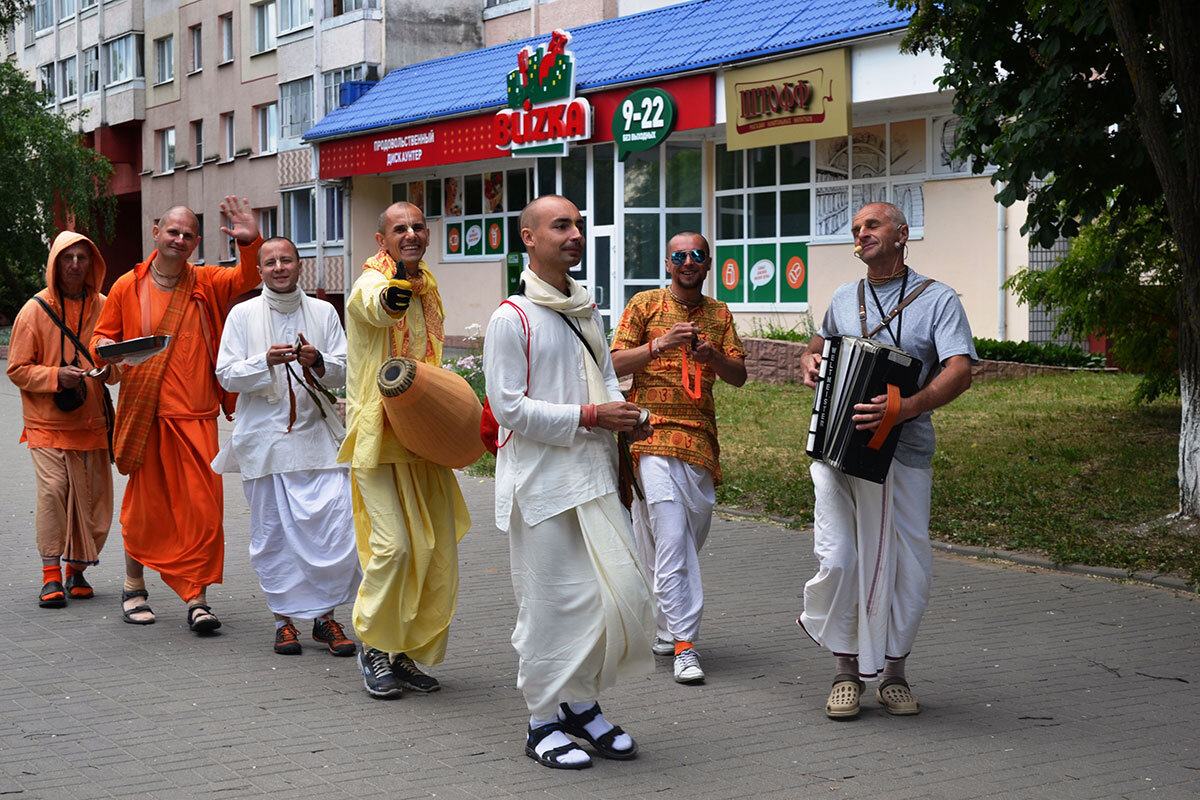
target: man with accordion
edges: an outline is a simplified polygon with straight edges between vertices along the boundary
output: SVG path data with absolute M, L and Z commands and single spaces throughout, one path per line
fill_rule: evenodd
M 928 600 L 933 569 L 928 530 L 935 438 L 930 413 L 953 400 L 971 385 L 971 364 L 977 360 L 966 315 L 954 289 L 916 273 L 904 263 L 909 229 L 902 211 L 890 203 L 870 203 L 858 211 L 851 222 L 856 254 L 867 266 L 866 278 L 842 285 L 835 292 L 820 329 L 800 359 L 806 385 L 818 389 L 808 450 L 816 457 L 810 469 L 814 487 L 814 550 L 820 570 L 804 587 L 804 610 L 798 622 L 815 641 L 835 654 L 837 666 L 825 713 L 834 720 L 857 716 L 865 680 L 880 680 L 876 697 L 888 714 L 913 715 L 921 710 L 906 681 L 905 664 Z M 834 443 L 844 433 L 838 457 L 833 457 Z M 841 420 L 846 431 L 837 431 L 836 420 Z

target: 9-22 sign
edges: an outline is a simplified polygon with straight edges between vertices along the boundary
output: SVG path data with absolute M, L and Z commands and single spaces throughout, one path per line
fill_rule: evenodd
M 648 88 L 633 92 L 620 103 L 612 121 L 613 138 L 617 146 L 617 159 L 623 161 L 630 152 L 648 150 L 658 145 L 668 136 L 675 122 L 677 107 L 672 95 L 662 89 Z

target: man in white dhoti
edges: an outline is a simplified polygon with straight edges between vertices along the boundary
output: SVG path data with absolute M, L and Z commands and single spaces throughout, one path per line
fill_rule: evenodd
M 264 242 L 258 254 L 263 293 L 231 309 L 223 334 L 216 365 L 216 377 L 227 391 L 239 393 L 233 434 L 211 464 L 216 472 L 240 472 L 251 515 L 250 559 L 276 623 L 274 651 L 282 655 L 300 655 L 301 646 L 292 618 L 313 619 L 312 637 L 335 656 L 354 656 L 356 647 L 333 616 L 334 608 L 353 599 L 361 577 L 355 541 L 348 470 L 335 459 L 345 431 L 328 388 L 345 384 L 347 341 L 334 307 L 327 302 L 308 297 L 299 289 L 300 259 L 294 243 L 279 236 Z
M 918 714 L 920 707 L 907 682 L 904 668 L 931 590 L 932 559 L 928 531 L 935 440 L 930 412 L 954 399 L 971 385 L 971 364 L 977 360 L 969 325 L 956 292 L 946 285 L 926 279 L 904 264 L 909 230 L 901 209 L 889 203 L 871 203 L 860 209 L 851 222 L 856 254 L 868 265 L 865 281 L 844 284 L 835 291 L 819 332 L 800 359 L 806 385 L 815 387 L 825 338 L 834 335 L 862 336 L 883 323 L 874 337 L 898 347 L 922 361 L 919 392 L 902 400 L 897 420 L 904 422 L 890 472 L 882 485 L 849 476 L 817 461 L 810 468 L 815 490 L 814 548 L 820 571 L 806 584 L 800 625 L 820 645 L 832 651 L 838 662 L 825 713 L 836 720 L 857 716 L 864 679 L 881 681 L 875 696 L 887 712 L 896 715 Z M 887 396 L 881 395 L 855 406 L 854 420 L 859 430 L 875 430 L 885 414 Z
M 605 758 L 633 759 L 638 748 L 630 736 L 604 719 L 597 701 L 600 691 L 613 685 L 618 677 L 652 670 L 653 608 L 648 587 L 638 563 L 628 517 L 617 495 L 617 452 L 612 431 L 626 431 L 633 440 L 651 434 L 648 424 L 638 427 L 641 409 L 622 400 L 597 311 L 588 292 L 567 275 L 584 255 L 583 221 L 577 208 L 562 196 L 540 196 L 523 210 L 519 224 L 531 265 L 522 273 L 523 293 L 513 296 L 492 315 L 485 340 L 484 365 L 489 403 L 500 427 L 496 474 L 496 526 L 509 533 L 512 575 L 518 611 L 512 642 L 519 655 L 518 683 L 531 714 L 525 752 L 549 768 L 581 769 L 592 761 L 566 734 L 585 739 Z

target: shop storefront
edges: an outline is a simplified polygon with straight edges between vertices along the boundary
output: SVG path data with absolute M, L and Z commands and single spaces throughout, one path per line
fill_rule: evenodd
M 407 199 L 423 209 L 433 232 L 427 260 L 455 302 L 448 310 L 447 330 L 453 334 L 485 321 L 508 291 L 513 259 L 522 252 L 517 221 L 524 204 L 540 194 L 561 193 L 576 203 L 588 222 L 588 252 L 573 276 L 588 286 L 611 325 L 638 291 L 665 285 L 664 257 L 668 236 L 687 229 L 702 232 L 713 245 L 714 263 L 706 292 L 732 305 L 744 334 L 764 322 L 783 327 L 803 325 L 810 314 L 819 318 L 835 286 L 862 273 L 851 253 L 849 223 L 854 210 L 873 199 L 894 202 L 906 212 L 912 232 L 911 262 L 958 288 L 981 335 L 993 335 L 998 317 L 1018 326 L 1009 338 L 1022 338 L 1021 311 L 997 284 L 1026 261 L 1016 219 L 999 224 L 990 183 L 953 158 L 955 121 L 932 82 L 941 65 L 898 52 L 899 33 L 858 38 L 811 53 L 741 54 L 739 61 L 595 90 L 576 91 L 589 25 L 512 48 L 503 64 L 488 50 L 477 53 L 503 65 L 493 82 L 506 88 L 506 103 L 484 110 L 351 135 L 322 134 L 323 122 L 308 136 L 318 144 L 320 178 L 347 181 L 349 273 L 373 251 L 375 218 L 388 202 Z

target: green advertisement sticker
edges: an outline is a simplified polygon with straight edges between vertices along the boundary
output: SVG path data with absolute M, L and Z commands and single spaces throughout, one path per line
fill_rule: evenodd
M 633 92 L 621 102 L 613 116 L 612 123 L 613 139 L 617 146 L 617 159 L 623 161 L 630 152 L 648 150 L 660 144 L 670 133 L 676 117 L 677 106 L 674 97 L 662 89 L 644 89 Z

